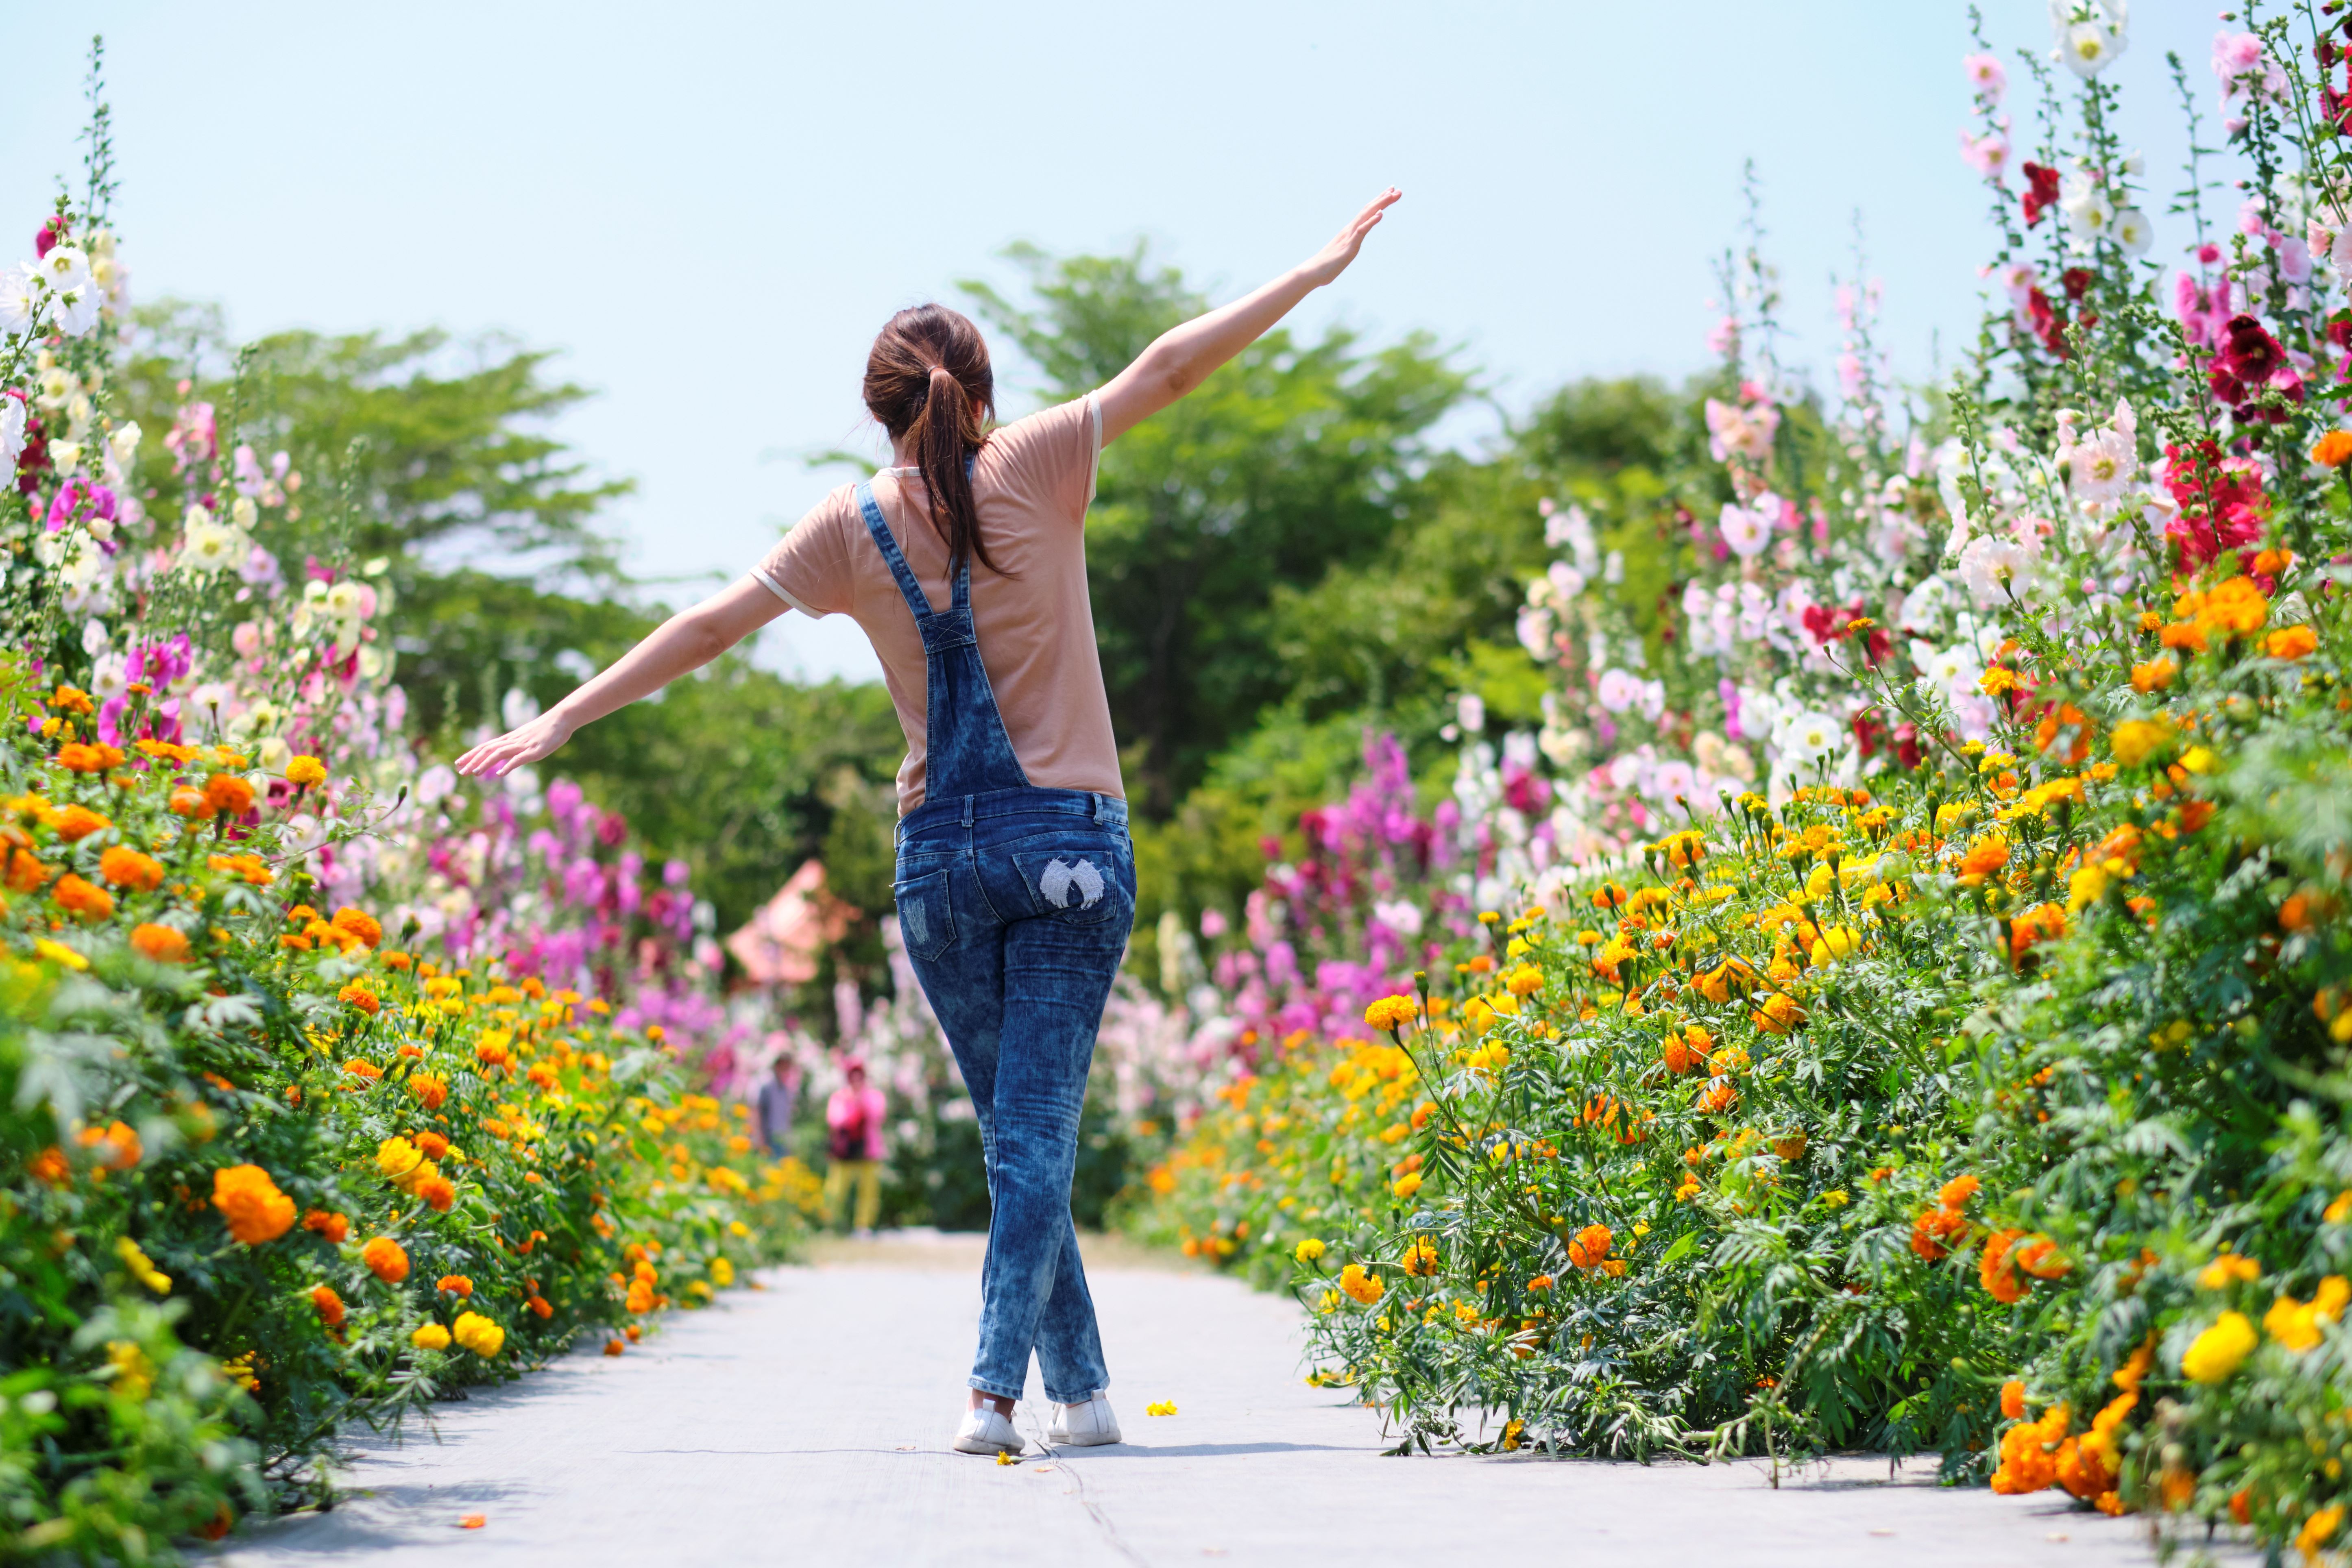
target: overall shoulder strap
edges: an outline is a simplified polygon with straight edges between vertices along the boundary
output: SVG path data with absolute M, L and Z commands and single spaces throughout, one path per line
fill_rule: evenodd
M 855 496 L 863 519 L 911 611 L 919 622 L 932 613 L 932 608 L 923 590 L 889 530 L 874 495 L 870 480 L 857 485 Z M 964 582 L 959 581 L 956 602 L 959 609 L 964 604 Z

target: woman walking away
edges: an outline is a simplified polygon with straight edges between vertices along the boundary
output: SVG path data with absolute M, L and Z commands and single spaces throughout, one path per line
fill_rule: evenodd
M 997 428 L 988 348 L 971 321 L 937 304 L 903 310 L 886 323 L 866 361 L 863 398 L 892 442 L 894 467 L 828 495 L 741 580 L 665 623 L 619 661 L 528 725 L 467 751 L 459 770 L 492 779 L 551 755 L 579 727 L 708 663 L 789 607 L 814 616 L 847 612 L 872 640 L 909 746 L 899 777 L 896 901 L 906 949 L 974 1099 L 992 1209 L 983 1271 L 978 1349 L 956 1449 L 978 1455 L 1023 1450 L 1012 1419 L 1034 1354 L 1054 1415 L 1048 1441 L 1083 1446 L 1120 1440 L 1069 1206 L 1079 1118 L 1096 1033 L 1134 917 L 1135 875 L 1118 757 L 1092 627 L 1082 533 L 1102 446 L 1187 393 L 1349 264 L 1399 193 L 1386 190 L 1307 261 L 1236 301 L 1167 331 L 1098 392 Z

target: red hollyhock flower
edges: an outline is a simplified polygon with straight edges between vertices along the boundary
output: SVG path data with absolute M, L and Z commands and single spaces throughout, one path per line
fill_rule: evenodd
M 2263 490 L 2259 465 L 2248 456 L 2223 457 L 2215 443 L 2206 440 L 2190 448 L 2168 444 L 2166 486 L 2179 511 L 2165 530 L 2178 549 L 2179 570 L 2192 572 L 2215 560 L 2226 549 L 2244 549 L 2261 542 L 2272 501 Z
M 1899 765 L 1906 770 L 1916 770 L 1922 765 L 1924 756 L 1916 726 L 1907 722 L 1895 727 L 1893 733 L 1895 753 Z
M 2280 344 L 2253 316 L 2242 314 L 2231 318 L 2222 329 L 2221 340 L 2209 373 L 2209 382 L 2216 397 L 2230 406 L 2240 422 L 2284 422 L 2284 410 L 2259 410 L 2253 402 L 2264 390 L 2279 390 L 2293 402 L 2303 401 L 2304 382 Z
M 2028 312 L 2032 332 L 2048 350 L 2061 359 L 2068 358 L 2068 350 L 2063 335 L 2065 323 L 2063 316 L 2056 310 L 2046 294 L 2037 287 L 2031 289 L 2028 301 Z
M 2027 161 L 2021 167 L 2028 184 L 2021 197 L 2026 225 L 2030 227 L 2036 225 L 2048 208 L 2057 203 L 2060 187 L 2060 175 L 2057 170 Z
M 2095 276 L 2088 267 L 2075 267 L 2065 269 L 2060 277 L 2069 300 L 2079 302 L 2083 299 Z

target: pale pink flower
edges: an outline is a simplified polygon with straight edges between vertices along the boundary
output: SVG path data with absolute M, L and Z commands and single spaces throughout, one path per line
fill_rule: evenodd
M 1612 667 L 1602 672 L 1598 683 L 1597 697 L 1604 710 L 1614 715 L 1627 711 L 1642 696 L 1642 685 L 1636 677 L 1622 669 Z
M 1986 178 L 1997 183 L 2004 178 L 2011 150 L 2008 140 L 1997 132 L 1988 132 L 1980 136 L 1973 136 L 1964 131 L 1959 134 L 1964 161 Z
M 2006 90 L 2006 73 L 1997 56 L 1988 51 L 1968 55 L 1962 61 L 1964 74 L 1976 96 L 1989 102 L 1999 102 Z
M 1752 510 L 1727 503 L 1722 509 L 1720 528 L 1726 544 L 1743 559 L 1752 559 L 1762 552 L 1770 542 L 1771 525 L 1761 506 Z

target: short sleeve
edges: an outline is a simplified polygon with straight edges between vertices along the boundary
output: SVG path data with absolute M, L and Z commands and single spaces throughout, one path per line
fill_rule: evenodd
M 1041 411 L 997 430 L 989 440 L 1002 483 L 1020 492 L 1044 509 L 1080 525 L 1095 495 L 1100 450 L 1100 414 L 1095 397 L 1090 395 Z
M 831 493 L 815 506 L 751 569 L 751 575 L 790 607 L 815 619 L 853 608 L 853 584 L 843 541 L 842 519 L 849 505 L 846 488 Z

